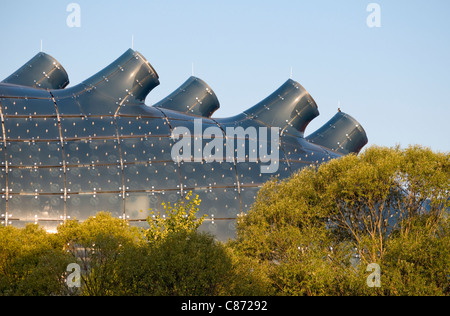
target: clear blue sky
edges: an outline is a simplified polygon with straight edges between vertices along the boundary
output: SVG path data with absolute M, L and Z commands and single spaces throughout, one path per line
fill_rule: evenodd
M 317 102 L 321 115 L 309 125 L 306 135 L 312 132 L 330 119 L 336 112 L 339 100 L 343 111 L 355 117 L 365 127 L 370 143 L 385 146 L 421 144 L 438 151 L 450 152 L 450 0 L 377 0 L 318 0 L 312 1 L 290 0 L 145 0 L 110 1 L 90 0 L 46 0 L 37 1 L 16 0 L 0 2 L 0 80 L 6 77 L 39 52 L 42 38 L 44 51 L 58 59 L 68 72 L 72 85 L 79 83 L 113 61 L 131 46 L 131 38 L 134 34 L 134 48 L 143 54 L 159 73 L 161 85 L 148 96 L 146 103 L 152 105 L 173 91 L 191 75 L 191 66 L 194 62 L 195 75 L 206 81 L 216 93 L 221 103 L 221 108 L 214 117 L 227 117 L 237 114 L 257 103 L 289 79 L 292 66 L 294 79 L 303 85 Z M 365 22 L 369 14 L 365 9 L 371 1 L 381 5 L 381 28 L 369 28 Z M 68 28 L 66 7 L 73 1 L 81 6 L 81 28 Z

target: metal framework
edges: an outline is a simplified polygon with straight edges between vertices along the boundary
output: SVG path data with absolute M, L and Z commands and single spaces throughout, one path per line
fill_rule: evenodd
M 290 79 L 266 99 L 239 115 L 228 118 L 212 118 L 212 114 L 219 108 L 219 101 L 211 88 L 199 78 L 191 77 L 179 88 L 166 98 L 153 106 L 145 106 L 145 98 L 159 83 L 159 75 L 140 53 L 130 49 L 105 69 L 80 84 L 70 87 L 66 71 L 54 58 L 41 52 L 0 84 L 0 114 L 1 118 L 0 141 L 0 185 L 2 192 L 0 207 L 2 224 L 21 226 L 34 221 L 51 230 L 68 218 L 84 220 L 100 211 L 107 211 L 120 218 L 138 223 L 146 220 L 150 209 L 159 210 L 163 201 L 175 202 L 190 190 L 202 199 L 200 216 L 207 213 L 209 219 L 202 227 L 222 239 L 233 236 L 236 217 L 250 208 L 261 185 L 273 176 L 285 178 L 303 167 L 322 163 L 349 153 L 358 153 L 367 142 L 366 134 L 360 124 L 350 116 L 339 111 L 331 120 L 316 132 L 305 138 L 304 132 L 309 122 L 320 114 L 315 101 L 300 84 Z M 201 119 L 203 131 L 209 127 L 220 127 L 224 141 L 237 135 L 226 135 L 227 127 L 279 127 L 279 165 L 276 174 L 261 173 L 261 160 L 240 162 L 235 158 L 222 162 L 196 161 L 174 161 L 170 153 L 175 141 L 172 136 L 174 128 L 182 126 L 190 129 L 192 139 L 198 139 L 193 121 Z M 245 136 L 245 142 L 252 142 L 251 136 Z M 271 139 L 269 147 L 275 144 Z

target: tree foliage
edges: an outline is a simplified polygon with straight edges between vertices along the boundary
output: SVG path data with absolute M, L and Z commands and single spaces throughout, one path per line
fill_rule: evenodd
M 183 231 L 169 234 L 164 238 L 143 247 L 137 247 L 133 252 L 123 257 L 117 269 L 121 286 L 118 294 L 125 295 L 187 296 L 218 295 L 222 292 L 232 268 L 232 264 L 226 253 L 224 245 L 215 242 L 212 236 L 202 233 Z
M 216 241 L 212 235 L 196 231 L 203 218 L 197 220 L 196 215 L 200 201 L 198 197 L 192 198 L 189 193 L 185 198 L 172 205 L 164 205 L 167 212 L 148 219 L 148 228 L 133 227 L 122 219 L 112 217 L 110 213 L 100 212 L 84 221 L 70 220 L 59 226 L 56 234 L 49 234 L 37 225 L 30 225 L 23 229 L 9 227 L 0 227 L 0 295 L 73 295 L 96 296 L 135 295 L 159 296 L 194 295 L 226 295 L 252 293 L 263 294 L 252 284 L 258 284 L 260 278 L 251 271 L 248 264 L 244 274 L 236 263 L 246 261 L 234 256 L 232 251 L 223 244 Z M 69 288 L 65 281 L 69 275 L 66 267 L 74 262 L 80 266 L 81 278 L 80 287 Z
M 448 237 L 449 233 L 447 220 L 444 214 L 450 205 L 450 159 L 448 154 L 435 153 L 428 149 L 413 145 L 407 149 L 372 147 L 358 156 L 352 155 L 324 164 L 317 168 L 308 168 L 283 181 L 274 180 L 265 184 L 249 214 L 238 222 L 238 237 L 233 246 L 247 256 L 253 257 L 263 264 L 270 266 L 273 285 L 277 292 L 283 294 L 327 295 L 362 294 L 396 295 L 429 293 L 448 294 L 449 258 Z M 371 263 L 379 263 L 384 273 L 384 286 L 380 289 L 367 288 L 365 268 Z M 426 249 L 426 255 L 420 252 L 421 248 Z
M 37 225 L 28 225 L 24 228 L 0 227 L 0 295 L 85 295 L 89 296 L 122 295 L 209 295 L 450 295 L 450 223 L 448 217 L 450 202 L 450 155 L 411 145 L 407 149 L 372 147 L 357 156 L 352 155 L 312 168 L 305 168 L 284 181 L 272 180 L 265 184 L 248 214 L 239 218 L 237 226 L 237 238 L 225 244 L 216 241 L 212 235 L 197 231 L 205 217 L 197 218 L 197 213 L 201 207 L 201 201 L 190 193 L 174 204 L 163 204 L 165 213 L 154 213 L 148 219 L 146 228 L 131 227 L 127 221 L 102 212 L 82 222 L 70 220 L 59 226 L 56 234 L 49 234 Z M 68 276 L 67 265 L 76 262 L 81 268 L 81 288 L 68 288 L 66 281 Z M 369 272 L 365 271 L 370 263 L 377 263 L 381 269 L 381 287 L 367 287 Z
M 199 210 L 199 206 L 201 202 L 198 195 L 192 198 L 192 193 L 190 190 L 183 199 L 181 199 L 173 205 L 169 202 L 163 202 L 162 205 L 164 210 L 164 214 L 152 211 L 150 216 L 148 217 L 147 221 L 150 227 L 144 232 L 147 239 L 156 241 L 163 239 L 172 233 L 181 232 L 192 232 L 197 230 L 201 225 L 206 217 L 206 214 L 197 220 L 196 214 Z
M 39 295 L 59 295 L 64 285 L 64 277 L 63 272 L 70 261 L 70 257 L 63 251 L 61 242 L 53 236 L 49 235 L 41 228 L 37 225 L 33 224 L 29 224 L 24 228 L 20 229 L 9 226 L 7 227 L 0 227 L 0 295 L 20 296 Z
M 58 227 L 57 237 L 64 243 L 64 249 L 71 254 L 74 262 L 80 265 L 82 273 L 81 278 L 83 286 L 80 290 L 82 295 L 98 296 L 112 294 L 111 290 L 117 283 L 116 265 L 125 250 L 134 245 L 143 242 L 143 238 L 139 231 L 136 227 L 129 227 L 128 223 L 118 218 L 113 218 L 110 213 L 101 212 L 83 222 L 79 222 L 75 220 L 71 220 Z

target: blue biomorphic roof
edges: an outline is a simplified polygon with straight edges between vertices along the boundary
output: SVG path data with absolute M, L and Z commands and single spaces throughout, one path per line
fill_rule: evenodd
M 162 202 L 175 202 L 191 190 L 202 199 L 199 215 L 208 214 L 208 219 L 201 227 L 222 239 L 234 236 L 237 215 L 249 210 L 261 186 L 272 177 L 286 178 L 296 171 L 310 165 L 316 165 L 350 153 L 358 153 L 367 142 L 365 131 L 353 117 L 340 111 L 323 127 L 306 137 L 304 133 L 307 126 L 319 113 L 316 103 L 306 90 L 296 81 L 289 79 L 270 96 L 237 116 L 226 118 L 212 118 L 213 113 L 219 108 L 219 102 L 213 90 L 201 78 L 191 77 L 169 96 L 152 106 L 145 105 L 145 98 L 159 83 L 159 77 L 155 70 L 141 54 L 130 49 L 110 65 L 78 85 L 68 87 L 69 81 L 66 71 L 54 58 L 44 53 L 39 53 L 13 74 L 0 83 L 0 111 L 2 126 L 0 130 L 0 187 L 2 191 L 0 202 L 1 220 L 3 224 L 21 226 L 35 221 L 51 230 L 68 218 L 84 220 L 100 211 L 105 211 L 134 223 L 143 222 L 150 213 L 149 209 L 160 210 Z M 179 139 L 173 136 L 176 131 L 183 131 L 190 144 L 180 152 L 185 159 L 174 159 L 173 153 Z M 224 144 L 223 151 L 217 146 L 205 156 L 213 138 L 216 144 Z M 271 172 L 263 172 L 269 163 L 276 165 Z M 277 157 L 269 162 L 266 158 L 276 152 Z M 262 147 L 267 149 L 266 155 L 261 155 Z

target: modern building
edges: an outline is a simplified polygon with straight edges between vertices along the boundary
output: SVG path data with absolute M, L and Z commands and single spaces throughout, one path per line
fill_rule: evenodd
M 147 60 L 139 53 L 130 49 L 110 65 L 82 83 L 68 88 L 68 75 L 58 61 L 43 52 L 38 54 L 12 75 L 0 83 L 0 111 L 2 127 L 0 131 L 0 211 L 2 224 L 20 226 L 35 222 L 52 231 L 67 218 L 84 220 L 100 211 L 106 211 L 133 223 L 144 223 L 151 210 L 160 210 L 162 201 L 174 203 L 190 191 L 199 195 L 202 201 L 199 216 L 207 214 L 208 218 L 201 228 L 215 234 L 220 239 L 234 236 L 236 216 L 249 210 L 261 186 L 272 177 L 285 178 L 305 166 L 316 165 L 350 153 L 358 153 L 367 142 L 366 132 L 355 119 L 340 110 L 330 121 L 317 131 L 305 138 L 305 130 L 310 121 L 319 115 L 318 108 L 314 100 L 300 84 L 290 79 L 266 99 L 237 116 L 226 118 L 212 118 L 213 113 L 219 108 L 219 101 L 211 88 L 199 78 L 192 77 L 166 98 L 153 106 L 145 106 L 145 98 L 159 83 L 159 76 Z

